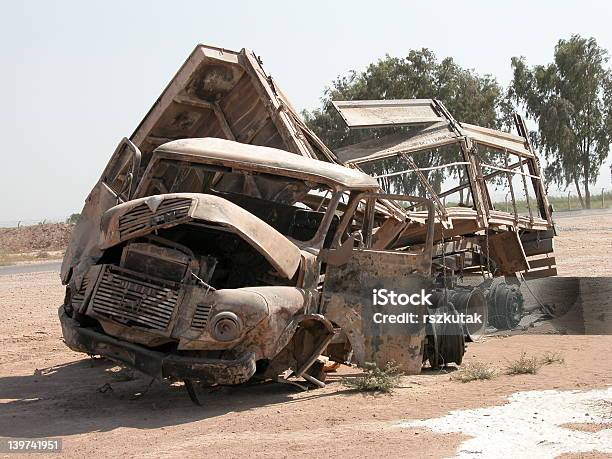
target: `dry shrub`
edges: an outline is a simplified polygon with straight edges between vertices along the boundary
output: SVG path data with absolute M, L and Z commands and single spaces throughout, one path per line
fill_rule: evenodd
M 389 393 L 400 384 L 401 373 L 398 366 L 393 362 L 388 362 L 384 368 L 378 368 L 376 364 L 372 363 L 365 363 L 364 368 L 365 376 L 350 379 L 346 378 L 342 379 L 342 384 L 352 389 L 367 392 L 382 392 Z
M 540 359 L 534 356 L 529 358 L 524 351 L 520 358 L 514 361 L 510 362 L 506 368 L 506 373 L 509 375 L 536 374 L 539 369 L 541 365 Z
M 489 380 L 493 378 L 497 375 L 497 370 L 494 368 L 482 362 L 470 362 L 460 369 L 452 378 L 465 383 L 477 380 Z
M 562 364 L 566 361 L 560 352 L 554 352 L 548 351 L 543 355 L 541 359 L 541 363 L 544 365 L 550 365 L 555 363 Z

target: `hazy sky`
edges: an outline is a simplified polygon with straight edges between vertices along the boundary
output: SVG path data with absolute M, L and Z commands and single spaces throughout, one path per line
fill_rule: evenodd
M 556 41 L 575 33 L 596 38 L 602 46 L 612 51 L 612 6 L 606 2 L 523 1 L 503 2 L 484 1 L 390 2 L 328 1 L 280 2 L 204 1 L 100 1 L 3 1 L 0 34 L 0 135 L 2 142 L 0 157 L 0 224 L 18 220 L 59 219 L 79 210 L 119 140 L 130 134 L 196 44 L 200 42 L 237 50 L 247 46 L 262 56 L 266 70 L 273 75 L 297 108 L 315 108 L 324 89 L 335 77 L 352 69 L 362 70 L 369 63 L 387 54 L 404 57 L 409 49 L 429 47 L 441 58 L 452 55 L 460 65 L 495 75 L 504 86 L 510 79 L 510 57 L 524 54 L 530 64 L 550 62 Z M 610 185 L 610 170 L 605 168 L 597 188 Z

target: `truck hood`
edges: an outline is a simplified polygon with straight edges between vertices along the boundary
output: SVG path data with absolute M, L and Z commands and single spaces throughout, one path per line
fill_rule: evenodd
M 193 221 L 222 227 L 223 230 L 233 232 L 246 241 L 271 263 L 278 272 L 287 278 L 292 278 L 299 267 L 302 252 L 295 244 L 268 224 L 228 200 L 213 195 L 192 193 L 172 193 L 141 198 L 117 205 L 104 213 L 101 223 L 102 237 L 101 248 L 105 249 L 134 238 L 143 236 L 162 228 L 168 228 Z

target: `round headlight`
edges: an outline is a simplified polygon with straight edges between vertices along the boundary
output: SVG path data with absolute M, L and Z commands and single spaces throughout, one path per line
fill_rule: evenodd
M 212 329 L 211 330 L 213 336 L 216 340 L 225 342 L 234 340 L 238 338 L 242 331 L 242 324 L 237 315 L 231 312 L 221 312 L 213 317 L 211 325 Z

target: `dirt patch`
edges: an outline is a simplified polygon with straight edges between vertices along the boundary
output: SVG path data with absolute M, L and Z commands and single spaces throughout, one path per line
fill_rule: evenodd
M 73 225 L 61 223 L 54 223 L 52 224 L 41 224 L 30 226 L 24 226 L 17 228 L 0 228 L 0 254 L 11 254 L 46 251 L 64 251 L 69 241 Z
M 467 437 L 459 433 L 436 434 L 425 428 L 394 428 L 399 420 L 440 417 L 451 411 L 504 404 L 512 393 L 529 390 L 582 390 L 604 387 L 612 380 L 612 354 L 601 351 L 612 346 L 612 336 L 515 336 L 503 338 L 486 338 L 484 342 L 470 344 L 464 362 L 480 361 L 499 369 L 522 354 L 539 355 L 549 351 L 561 352 L 565 360 L 564 364 L 544 366 L 536 375 L 499 376 L 491 380 L 462 383 L 452 379 L 453 371 L 426 371 L 422 374 L 402 378 L 400 386 L 390 395 L 366 395 L 349 390 L 340 383 L 341 379 L 361 375 L 359 369 L 343 367 L 337 374 L 331 374 L 327 388 L 303 392 L 276 384 L 226 388 L 200 393 L 204 407 L 196 407 L 189 400 L 182 386 L 155 383 L 149 388 L 150 379 L 137 374 L 133 379 L 116 377 L 113 364 L 100 359 L 90 359 L 67 349 L 63 343 L 56 315 L 64 294 L 56 271 L 0 276 L 0 344 L 3 350 L 0 359 L 0 435 L 11 437 L 63 437 L 64 451 L 68 456 L 111 454 L 134 456 L 162 456 L 177 457 L 198 451 L 214 456 L 231 457 L 246 455 L 257 457 L 313 456 L 360 457 L 371 455 L 390 457 L 411 453 L 426 457 L 449 457 Z M 107 383 L 112 389 L 101 390 Z
M 559 276 L 605 276 L 612 277 L 612 263 L 603 257 L 612 250 L 612 210 L 603 211 L 599 210 L 572 215 L 567 213 L 554 214 L 558 235 L 554 240 L 558 272 Z
M 599 424 L 593 423 L 570 423 L 562 424 L 561 427 L 569 429 L 574 430 L 585 432 L 597 432 L 608 429 L 612 429 L 612 422 L 607 423 L 603 423 Z
M 72 352 L 62 343 L 57 310 L 65 295 L 56 271 L 0 276 L 0 405 L 0 435 L 7 437 L 61 437 L 64 441 L 64 454 L 70 457 L 89 455 L 117 455 L 149 457 L 183 457 L 195 454 L 223 457 L 311 457 L 315 456 L 356 457 L 451 457 L 470 436 L 459 433 L 435 433 L 424 427 L 395 427 L 399 421 L 442 417 L 453 411 L 505 405 L 512 394 L 533 390 L 584 391 L 609 387 L 612 376 L 612 336 L 533 335 L 485 338 L 482 342 L 469 344 L 464 363 L 479 361 L 487 366 L 502 369 L 525 353 L 540 356 L 549 351 L 563 355 L 564 363 L 543 366 L 536 374 L 510 376 L 501 373 L 493 379 L 463 383 L 453 379 L 453 371 L 425 371 L 421 374 L 402 378 L 400 385 L 392 394 L 367 395 L 350 390 L 340 383 L 341 379 L 360 376 L 359 369 L 343 367 L 330 377 L 327 388 L 302 393 L 276 383 L 201 391 L 202 407 L 193 406 L 181 385 L 157 384 L 138 374 L 131 378 L 118 378 L 114 364 Z M 612 263 L 602 257 L 612 243 L 609 232 L 595 233 L 580 231 L 579 243 L 586 247 L 578 253 L 568 235 L 579 232 L 560 230 L 556 255 L 561 271 L 567 275 L 612 274 Z M 612 228 L 612 215 L 598 216 L 598 225 Z M 591 458 L 606 457 L 601 453 L 592 452 L 562 456 Z M 588 218 L 578 217 L 571 225 L 591 225 Z M 578 254 L 588 257 L 576 262 Z

